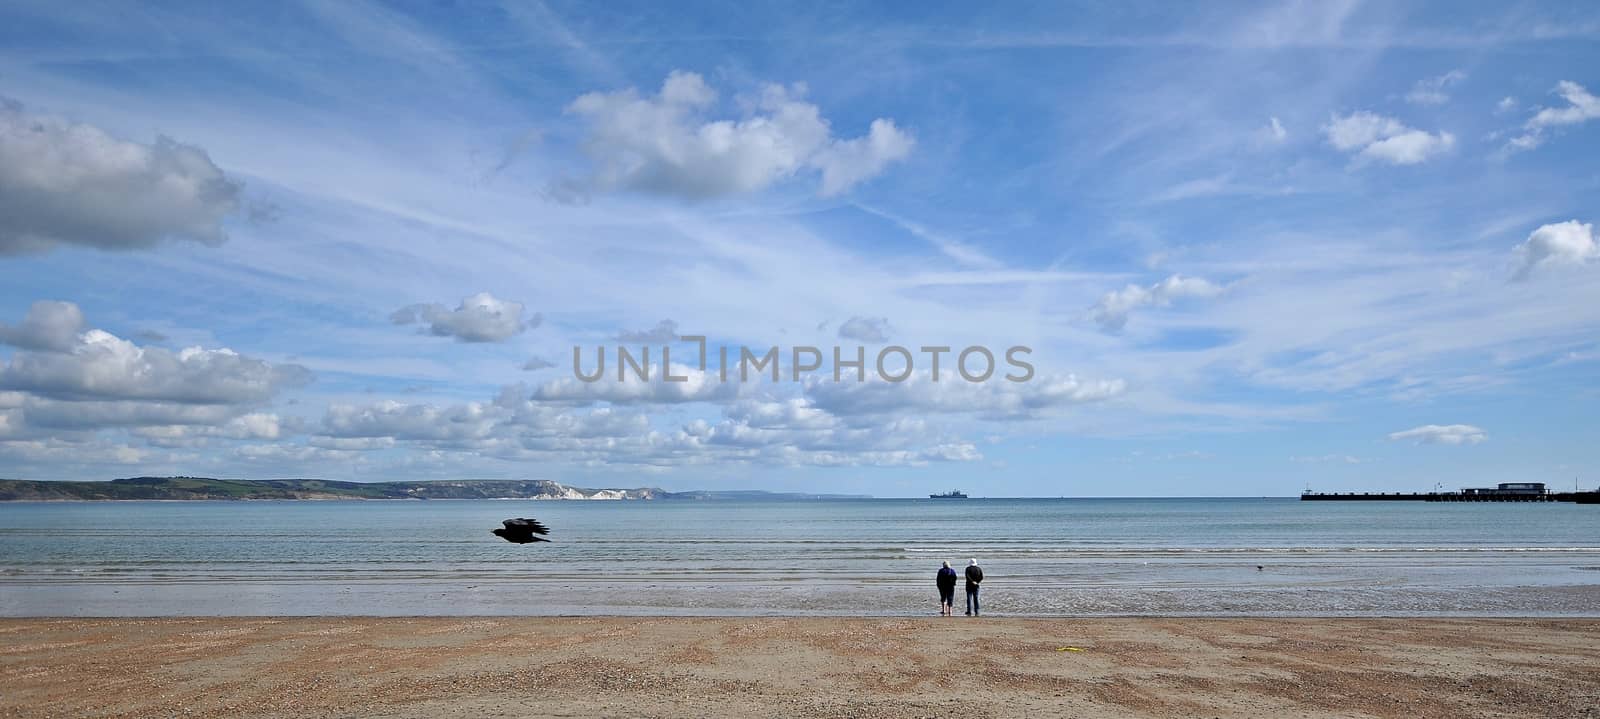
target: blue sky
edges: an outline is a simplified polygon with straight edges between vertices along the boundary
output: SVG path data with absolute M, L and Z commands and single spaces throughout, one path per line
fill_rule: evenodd
M 1503 481 L 1599 484 L 1600 210 L 1600 10 L 1582 3 L 1103 3 L 905 8 L 842 5 L 493 3 L 71 4 L 22 1 L 0 7 L 0 477 L 86 480 L 143 474 L 360 479 L 539 478 L 590 486 L 789 489 L 911 495 L 957 486 L 979 495 L 1282 495 L 1314 489 L 1422 490 Z M 572 347 L 670 341 L 672 335 L 706 335 L 714 346 L 947 346 L 1032 347 L 1030 383 L 782 381 L 728 386 L 696 374 L 687 386 L 573 379 Z

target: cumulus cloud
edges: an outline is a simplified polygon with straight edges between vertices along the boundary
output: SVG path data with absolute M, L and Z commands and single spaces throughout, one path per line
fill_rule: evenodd
M 1134 310 L 1145 307 L 1166 307 L 1181 299 L 1214 297 L 1222 292 L 1222 287 L 1203 279 L 1173 275 L 1162 281 L 1146 287 L 1131 284 L 1121 289 L 1107 293 L 1090 310 L 1092 317 L 1105 331 L 1112 332 L 1120 331 L 1126 324 L 1129 316 Z
M 229 349 L 186 348 L 175 352 L 160 347 L 142 347 L 98 329 L 84 332 L 69 352 L 18 352 L 0 371 L 0 387 L 58 400 L 148 400 L 195 404 L 233 404 L 265 401 L 281 388 L 303 384 L 310 379 L 309 371 L 297 365 L 275 365 L 241 355 Z
M 1448 152 L 1454 146 L 1455 138 L 1450 132 L 1431 133 L 1409 127 L 1395 119 L 1381 116 L 1370 112 L 1360 111 L 1345 116 L 1333 118 L 1323 129 L 1330 145 L 1341 151 L 1355 153 L 1357 159 L 1378 161 L 1396 165 L 1409 165 L 1418 164 Z
M 20 103 L 0 97 L 0 255 L 46 251 L 61 243 L 115 250 L 149 247 L 169 237 L 216 245 L 227 240 L 222 220 L 239 207 L 240 185 L 226 177 L 202 149 L 162 137 L 149 145 L 117 139 L 96 127 L 28 113 Z
M 1555 93 L 1561 96 L 1567 103 L 1565 107 L 1541 108 L 1523 125 L 1524 133 L 1510 140 L 1509 144 L 1512 149 L 1534 149 L 1547 140 L 1547 133 L 1553 128 L 1584 123 L 1600 117 L 1600 100 L 1576 82 L 1560 81 L 1555 89 Z
M 725 408 L 725 418 L 715 423 L 698 419 L 685 425 L 678 438 L 681 444 L 714 456 L 768 464 L 824 466 L 915 466 L 933 462 L 981 460 L 982 456 L 971 442 L 936 434 L 925 421 L 915 418 L 858 418 L 852 423 L 819 407 L 809 398 L 742 400 Z
M 1536 269 L 1560 265 L 1581 266 L 1600 257 L 1600 248 L 1592 224 L 1571 220 L 1564 222 L 1544 225 L 1536 229 L 1516 250 L 1518 264 L 1512 279 L 1519 281 L 1527 280 Z
M 386 402 L 331 407 L 318 432 L 306 444 L 339 452 L 405 447 L 440 461 L 464 455 L 510 461 L 564 461 L 578 464 L 653 467 L 747 464 L 830 466 L 909 465 L 982 459 L 973 444 L 930 431 L 920 420 L 875 421 L 856 427 L 813 407 L 805 399 L 744 401 L 728 407 L 722 420 L 694 419 L 674 431 L 654 430 L 645 414 L 616 407 L 579 409 L 529 396 L 525 386 L 505 387 L 494 401 L 441 407 Z
M 245 462 L 278 464 L 285 463 L 325 463 L 336 462 L 345 467 L 350 463 L 361 463 L 362 459 L 351 455 L 347 452 L 312 446 L 279 443 L 277 444 L 253 444 L 236 447 L 229 454 L 234 458 Z
M 1418 80 L 1405 97 L 1407 102 L 1420 105 L 1441 105 L 1449 101 L 1450 97 L 1448 91 L 1451 86 L 1458 84 L 1467 78 L 1466 73 L 1460 70 L 1452 70 L 1442 75 Z
M 73 303 L 60 301 L 39 301 L 33 303 L 21 323 L 15 326 L 0 322 L 0 344 L 7 344 L 24 349 L 53 352 L 66 352 L 72 349 L 84 327 L 84 317 L 79 307 Z
M 1119 396 L 1127 389 L 1122 379 L 1086 380 L 1071 374 L 1037 378 L 1025 383 L 1012 382 L 996 377 L 986 382 L 970 382 L 944 374 L 938 382 L 931 381 L 931 373 L 923 372 L 909 381 L 890 382 L 875 378 L 861 382 L 834 382 L 829 379 L 814 379 L 806 384 L 806 395 L 816 407 L 836 416 L 885 415 L 905 412 L 967 414 L 998 420 L 1031 418 L 1046 410 L 1103 401 Z
M 1388 439 L 1392 441 L 1412 441 L 1418 444 L 1437 444 L 1456 445 L 1481 443 L 1487 439 L 1487 433 L 1482 429 L 1471 425 L 1458 424 L 1454 425 L 1425 425 L 1389 434 Z
M 853 316 L 840 325 L 837 333 L 840 338 L 872 343 L 878 343 L 887 342 L 889 338 L 889 326 L 886 318 Z
M 395 401 L 382 401 L 366 405 L 332 404 L 326 411 L 322 421 L 322 435 L 339 438 L 363 438 L 386 437 L 401 440 L 451 440 L 487 438 L 499 417 L 491 404 L 471 403 L 442 408 L 424 404 L 406 404 Z
M 21 409 L 21 420 L 29 427 L 57 430 L 78 430 L 87 431 L 108 428 L 187 425 L 221 425 L 240 415 L 247 407 L 224 404 L 198 404 L 157 400 L 87 400 L 65 401 L 30 395 Z
M 112 428 L 148 429 L 150 438 L 171 443 L 182 437 L 274 438 L 282 428 L 275 415 L 251 412 L 281 391 L 310 382 L 311 372 L 296 364 L 273 364 L 228 350 L 191 347 L 176 351 L 158 347 L 143 347 L 99 329 L 68 333 L 84 324 L 81 310 L 71 303 L 36 303 L 22 325 L 5 327 L 7 341 L 23 347 L 0 367 L 0 437 L 29 437 L 41 434 L 57 437 Z
M 623 342 L 651 344 L 663 344 L 675 342 L 679 339 L 678 328 L 678 323 L 670 319 L 663 319 L 655 327 L 643 330 L 631 331 L 622 331 L 617 336 L 617 340 Z
M 202 446 L 208 438 L 218 438 L 248 440 L 275 440 L 287 434 L 287 422 L 273 413 L 251 413 L 236 417 L 217 425 L 193 424 L 138 426 L 129 433 L 144 439 L 150 444 L 168 448 Z
M 756 97 L 745 99 L 746 113 L 740 119 L 711 119 L 719 98 L 699 74 L 673 70 L 654 96 L 640 96 L 636 90 L 586 93 L 569 105 L 566 111 L 585 120 L 588 136 L 583 147 L 595 166 L 590 177 L 563 185 L 561 195 L 589 188 L 596 190 L 622 189 L 693 199 L 703 199 L 754 192 L 807 171 L 821 174 L 820 195 L 838 195 L 882 172 L 887 166 L 908 156 L 915 141 L 890 119 L 875 119 L 864 136 L 846 139 L 834 137 L 830 125 L 817 106 L 805 101 L 802 86 L 765 85 Z
M 652 357 L 649 381 L 641 381 L 630 368 L 618 381 L 615 366 L 607 365 L 609 371 L 597 381 L 586 382 L 573 377 L 565 377 L 539 385 L 533 392 L 533 399 L 552 402 L 607 402 L 621 404 L 673 404 L 691 402 L 720 402 L 734 399 L 738 394 L 738 382 L 723 382 L 716 373 L 685 367 L 674 363 L 672 373 L 674 377 L 685 377 L 685 381 L 666 381 L 658 357 Z
M 425 332 L 436 336 L 452 337 L 461 342 L 501 342 L 519 333 L 526 327 L 535 327 L 542 322 L 542 315 L 536 313 L 527 324 L 523 320 L 524 304 L 512 301 L 499 299 L 486 292 L 466 297 L 453 311 L 440 304 L 417 304 L 404 307 L 391 314 L 391 320 L 396 324 L 411 324 L 419 322 L 426 325 Z
M 29 462 L 57 464 L 91 465 L 108 464 L 132 465 L 171 459 L 161 457 L 144 449 L 102 441 L 88 441 L 52 437 L 40 439 L 11 441 L 0 441 L 0 460 L 5 460 L 8 465 Z

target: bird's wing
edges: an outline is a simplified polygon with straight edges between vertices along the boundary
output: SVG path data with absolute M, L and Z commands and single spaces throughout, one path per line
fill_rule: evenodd
M 529 531 L 538 534 L 548 534 L 549 530 L 541 523 L 535 519 L 525 518 L 506 519 L 502 523 L 509 529 L 513 529 Z

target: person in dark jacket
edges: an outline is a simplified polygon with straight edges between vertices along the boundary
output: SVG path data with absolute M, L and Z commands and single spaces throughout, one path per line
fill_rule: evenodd
M 940 596 L 941 616 L 953 616 L 953 600 L 957 577 L 956 573 L 947 561 L 942 563 L 942 568 L 936 573 L 936 585 Z
M 975 558 L 970 560 L 965 572 L 965 583 L 967 608 L 966 615 L 976 617 L 979 613 L 979 588 L 983 578 L 983 572 Z

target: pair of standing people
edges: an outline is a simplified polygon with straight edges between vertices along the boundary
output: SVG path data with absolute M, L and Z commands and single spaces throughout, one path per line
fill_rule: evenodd
M 941 616 L 952 616 L 954 593 L 957 575 L 946 560 L 936 575 L 936 585 L 940 594 Z M 983 572 L 975 559 L 971 559 L 965 571 L 966 607 L 966 615 L 975 616 L 979 614 L 979 590 L 983 577 Z

